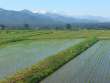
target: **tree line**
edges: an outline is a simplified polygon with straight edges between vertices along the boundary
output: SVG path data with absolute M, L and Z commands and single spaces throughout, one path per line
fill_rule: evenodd
M 21 26 L 7 26 L 3 24 L 0 24 L 0 28 L 1 30 L 10 29 L 44 29 L 48 30 L 52 29 L 57 30 L 73 30 L 86 29 L 110 29 L 110 23 L 102 23 L 90 24 L 92 23 L 85 24 L 81 23 L 83 24 L 76 24 L 78 23 L 74 24 L 71 24 L 67 23 L 67 24 L 59 26 L 47 26 L 49 25 L 42 27 L 32 27 L 32 25 L 26 24 L 25 24 Z

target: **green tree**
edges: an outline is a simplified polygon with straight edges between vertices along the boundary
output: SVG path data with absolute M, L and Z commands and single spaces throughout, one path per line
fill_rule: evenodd
M 70 24 L 66 24 L 66 29 L 71 30 L 72 29 L 72 25 Z
M 3 30 L 5 29 L 5 25 L 1 24 L 0 26 L 2 31 Z

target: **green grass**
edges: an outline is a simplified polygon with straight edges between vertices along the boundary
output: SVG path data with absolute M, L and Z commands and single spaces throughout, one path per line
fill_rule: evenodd
M 97 38 L 93 37 L 93 38 L 86 39 L 86 40 L 74 46 L 73 46 L 70 48 L 58 53 L 59 54 L 57 54 L 53 56 L 51 56 L 42 61 L 41 61 L 37 64 L 32 66 L 32 67 L 21 72 L 16 74 L 16 75 L 13 76 L 9 78 L 4 81 L 0 82 L 3 83 L 37 83 L 49 75 L 62 66 L 77 56 L 82 52 L 88 48 L 92 45 L 97 42 Z
M 52 39 L 66 39 L 81 38 L 87 38 L 87 37 L 92 35 L 93 36 L 97 36 L 97 38 L 104 39 L 110 39 L 110 30 L 81 30 L 75 31 L 59 30 L 60 31 L 52 30 L 0 30 L 0 45 L 9 43 L 14 42 L 25 40 L 37 40 Z

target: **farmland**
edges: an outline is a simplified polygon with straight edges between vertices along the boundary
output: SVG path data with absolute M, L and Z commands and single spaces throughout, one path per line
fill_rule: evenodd
M 110 72 L 109 74 L 110 70 L 109 71 L 110 67 L 110 40 L 104 40 L 100 41 L 96 44 L 83 53 L 73 60 L 71 61 L 56 72 L 49 77 L 40 83 L 109 83 L 110 81 L 109 76 L 110 78 Z
M 110 38 L 110 31 L 108 30 L 78 30 L 74 31 L 66 30 L 68 31 L 64 30 L 57 30 L 59 31 L 53 30 L 37 30 L 39 31 L 35 30 L 34 31 L 32 30 L 0 30 L 0 39 L 3 41 L 0 41 L 0 43 L 9 42 L 13 42 L 23 40 L 27 40 L 36 39 L 40 40 L 44 39 L 42 40 L 47 39 L 66 39 L 81 38 L 85 38 L 89 36 L 97 36 L 97 37 L 102 39 L 105 38 Z
M 6 80 L 2 82 L 1 80 L 1 83 L 10 83 L 8 82 L 15 83 L 35 83 L 41 81 L 41 83 L 92 83 L 101 83 L 101 81 L 103 81 L 102 83 L 105 83 L 109 81 L 109 72 L 109 60 L 110 40 L 109 42 L 110 36 L 110 31 L 104 30 L 83 30 L 73 31 L 65 30 L 61 31 L 51 30 L 41 30 L 37 31 L 29 30 L 1 30 L 0 33 L 0 40 L 1 38 L 0 45 L 0 78 L 2 79 L 8 76 L 7 80 Z M 101 40 L 97 43 L 97 40 Z M 95 45 L 92 44 L 96 43 Z M 83 71 L 83 72 L 80 71 L 84 70 Z M 99 78 L 96 77 L 100 76 L 99 77 Z M 53 72 L 56 71 L 55 73 Z M 9 76 L 11 75 L 12 77 Z
M 72 45 L 72 46 L 78 43 L 81 43 L 79 42 L 84 40 L 80 39 L 82 40 L 78 39 L 72 40 L 67 39 L 69 40 L 53 40 L 37 41 L 27 41 L 20 43 L 22 42 L 15 44 L 15 43 L 0 49 L 0 78 L 6 77 L 6 76 L 16 72 L 17 71 L 21 70 L 30 66 L 37 63 L 39 61 L 45 58 L 55 54 L 58 53 L 58 52 L 68 48 Z

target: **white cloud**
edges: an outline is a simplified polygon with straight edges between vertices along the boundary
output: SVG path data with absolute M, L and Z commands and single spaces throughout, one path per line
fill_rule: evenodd
M 34 13 L 40 13 L 44 14 L 48 12 L 47 11 L 42 9 L 35 9 L 31 11 Z

